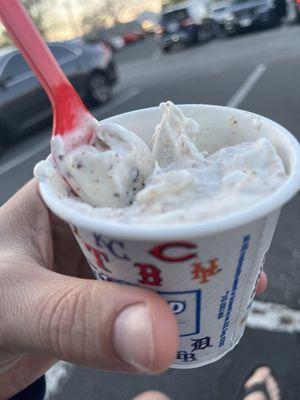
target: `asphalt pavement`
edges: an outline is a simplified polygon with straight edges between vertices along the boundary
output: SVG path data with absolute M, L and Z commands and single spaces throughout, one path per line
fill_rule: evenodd
M 284 26 L 276 29 L 250 33 L 231 38 L 215 40 L 200 46 L 194 46 L 165 55 L 161 53 L 151 38 L 122 50 L 117 56 L 119 62 L 120 82 L 116 88 L 114 98 L 108 105 L 91 110 L 99 119 L 136 109 L 158 105 L 162 101 L 169 99 L 178 104 L 187 103 L 199 103 L 225 105 L 230 104 L 268 117 L 285 126 L 300 140 L 300 55 L 299 48 L 300 26 Z M 79 368 L 73 369 L 49 398 L 56 400 L 83 399 L 128 400 L 141 391 L 152 389 L 162 390 L 174 400 L 188 399 L 197 400 L 233 400 L 234 393 L 239 389 L 241 381 L 253 366 L 263 363 L 271 365 L 276 371 L 283 389 L 284 400 L 300 400 L 300 343 L 299 332 L 289 333 L 283 329 L 280 333 L 272 331 L 266 322 L 265 329 L 250 328 L 245 335 L 238 347 L 219 362 L 197 370 L 185 371 L 171 370 L 157 377 L 135 377 Z M 269 276 L 269 289 L 262 297 L 261 301 L 285 305 L 295 310 L 300 308 L 299 288 L 300 278 L 300 233 L 298 228 L 300 220 L 300 195 L 284 208 L 266 264 L 266 270 Z M 31 177 L 34 164 L 48 154 L 49 129 L 43 129 L 10 148 L 0 160 L 0 205 L 4 202 Z

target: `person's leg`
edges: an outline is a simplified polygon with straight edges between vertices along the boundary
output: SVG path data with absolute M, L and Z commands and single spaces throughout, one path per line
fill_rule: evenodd
M 168 397 L 162 393 L 155 391 L 151 391 L 140 394 L 132 400 L 170 400 L 169 397 Z
M 279 386 L 272 372 L 269 367 L 258 367 L 255 371 L 251 376 L 244 384 L 243 391 L 242 400 L 279 400 L 281 399 Z

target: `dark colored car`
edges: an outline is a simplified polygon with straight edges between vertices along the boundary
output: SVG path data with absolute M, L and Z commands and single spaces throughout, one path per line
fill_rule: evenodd
M 225 32 L 229 34 L 235 33 L 239 31 L 251 28 L 259 28 L 275 26 L 279 24 L 282 16 L 279 10 L 279 1 L 265 0 L 233 0 L 230 9 L 225 17 Z
M 0 53 L 0 148 L 8 142 L 12 141 L 25 134 L 34 126 L 49 118 L 52 112 L 49 101 L 44 91 L 17 49 L 6 53 Z M 101 43 L 95 44 L 87 44 L 78 39 L 64 43 L 53 43 L 49 44 L 51 51 L 82 98 L 97 104 L 104 104 L 112 97 L 112 88 L 117 79 L 117 74 L 114 60 L 110 49 Z
M 207 6 L 199 2 L 185 2 L 170 6 L 165 7 L 162 14 L 159 27 L 157 28 L 156 35 L 156 39 L 162 50 L 166 52 L 169 51 L 174 44 L 179 43 L 185 44 L 190 43 L 199 43 L 207 41 L 215 36 L 215 24 L 209 13 Z
M 125 42 L 122 35 L 118 35 L 113 33 L 110 28 L 100 28 L 94 30 L 88 34 L 84 36 L 84 40 L 89 43 L 95 43 L 102 42 L 111 48 L 113 52 L 116 52 L 123 48 L 125 44 Z

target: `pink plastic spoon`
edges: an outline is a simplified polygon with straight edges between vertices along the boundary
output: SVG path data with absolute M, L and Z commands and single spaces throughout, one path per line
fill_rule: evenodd
M 53 135 L 62 135 L 66 151 L 69 151 L 83 144 L 88 144 L 92 139 L 96 120 L 85 107 L 77 93 L 58 64 L 23 6 L 19 0 L 0 0 L 0 18 L 5 27 L 31 68 L 34 72 L 44 88 L 51 102 L 53 110 Z

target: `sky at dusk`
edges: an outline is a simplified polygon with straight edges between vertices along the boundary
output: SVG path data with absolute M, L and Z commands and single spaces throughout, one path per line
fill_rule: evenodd
M 48 40 L 62 40 L 71 38 L 82 34 L 81 24 L 82 16 L 87 13 L 89 5 L 91 9 L 104 1 L 99 0 L 51 0 L 47 1 L 45 0 L 45 4 L 48 16 L 47 22 L 48 34 Z M 116 0 L 116 4 L 124 3 L 126 5 L 118 16 L 118 19 L 122 22 L 126 22 L 132 20 L 139 14 L 144 11 L 160 12 L 161 0 Z M 4 29 L 0 23 L 0 35 Z M 72 14 L 70 19 L 70 9 Z

